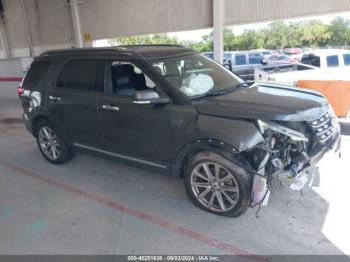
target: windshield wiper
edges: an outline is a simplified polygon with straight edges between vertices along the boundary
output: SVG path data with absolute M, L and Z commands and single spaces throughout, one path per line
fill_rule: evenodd
M 224 90 L 215 91 L 211 92 L 208 92 L 202 95 L 201 95 L 191 98 L 191 100 L 199 99 L 201 98 L 213 96 L 224 95 L 230 93 L 236 89 L 242 87 L 247 87 L 250 85 L 246 82 L 243 82 L 231 87 Z

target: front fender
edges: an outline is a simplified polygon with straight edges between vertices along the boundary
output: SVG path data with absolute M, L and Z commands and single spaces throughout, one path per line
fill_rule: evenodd
M 230 145 L 222 141 L 216 140 L 217 139 L 202 138 L 188 143 L 182 148 L 177 155 L 174 163 L 171 168 L 171 175 L 181 177 L 181 169 L 183 161 L 187 154 L 191 152 L 210 151 L 215 153 L 229 160 L 229 155 L 232 154 L 237 153 L 236 149 Z
M 171 174 L 177 176 L 181 176 L 181 168 L 183 160 L 188 153 L 192 151 L 193 152 L 207 150 L 216 153 L 229 160 L 232 160 L 233 155 L 237 155 L 241 152 L 253 147 L 258 144 L 264 142 L 262 135 L 253 122 L 237 119 L 220 118 L 212 116 L 200 115 L 197 121 L 197 130 L 188 138 L 186 143 L 182 144 L 178 149 L 171 170 Z
M 200 132 L 202 136 L 211 138 L 219 140 L 224 142 L 232 146 L 238 151 L 244 151 L 255 146 L 255 145 L 264 141 L 262 135 L 256 126 L 254 122 L 241 119 L 235 119 L 223 118 L 212 116 L 204 115 L 200 115 L 198 121 L 198 125 Z

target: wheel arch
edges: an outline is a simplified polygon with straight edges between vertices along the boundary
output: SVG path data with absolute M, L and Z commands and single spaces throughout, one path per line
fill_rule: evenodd
M 55 121 L 52 120 L 48 115 L 44 114 L 39 114 L 35 115 L 32 119 L 31 124 L 31 131 L 34 136 L 36 131 L 36 130 L 39 123 L 39 122 L 43 121 L 47 121 L 55 125 L 56 126 L 57 126 L 55 122 Z
M 56 121 L 54 117 L 51 116 L 51 115 L 44 112 L 41 112 L 35 115 L 34 115 L 31 121 L 31 131 L 34 136 L 35 136 L 36 131 L 37 127 L 41 120 L 42 121 L 47 121 L 55 126 L 60 134 L 62 135 L 62 137 L 66 143 L 70 144 L 67 136 L 60 124 Z
M 217 154 L 226 159 L 230 161 L 241 162 L 245 168 L 250 169 L 252 168 L 245 159 L 241 156 L 239 151 L 231 145 L 220 140 L 207 138 L 205 139 L 198 139 L 187 144 L 181 148 L 177 155 L 174 163 L 171 168 L 171 176 L 183 177 L 183 169 L 185 165 L 187 160 L 196 154 L 205 151 L 209 151 Z

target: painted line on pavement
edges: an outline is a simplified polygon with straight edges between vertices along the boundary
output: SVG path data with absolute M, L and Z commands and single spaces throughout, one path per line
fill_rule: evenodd
M 22 81 L 22 77 L 0 77 L 0 82 L 20 82 Z
M 128 214 L 143 220 L 147 222 L 169 230 L 186 237 L 197 241 L 212 247 L 219 249 L 228 253 L 228 254 L 241 256 L 251 260 L 265 262 L 269 261 L 268 259 L 261 256 L 255 255 L 250 253 L 231 244 L 228 244 L 216 239 L 209 237 L 186 228 L 172 223 L 151 214 L 131 208 L 111 199 L 88 192 L 53 179 L 44 177 L 30 171 L 20 166 L 0 160 L 1 165 L 19 173 L 46 183 L 53 187 L 60 188 L 66 191 L 84 198 L 95 201 L 108 207 Z

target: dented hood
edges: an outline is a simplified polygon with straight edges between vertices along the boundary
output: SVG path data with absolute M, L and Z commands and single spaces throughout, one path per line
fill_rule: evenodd
M 327 101 L 323 96 L 316 92 L 311 91 L 298 88 L 261 83 L 250 86 L 238 88 L 232 92 L 225 95 L 208 97 L 193 102 L 200 114 L 224 117 L 270 120 L 291 121 L 310 121 L 320 116 L 328 110 L 328 105 Z

